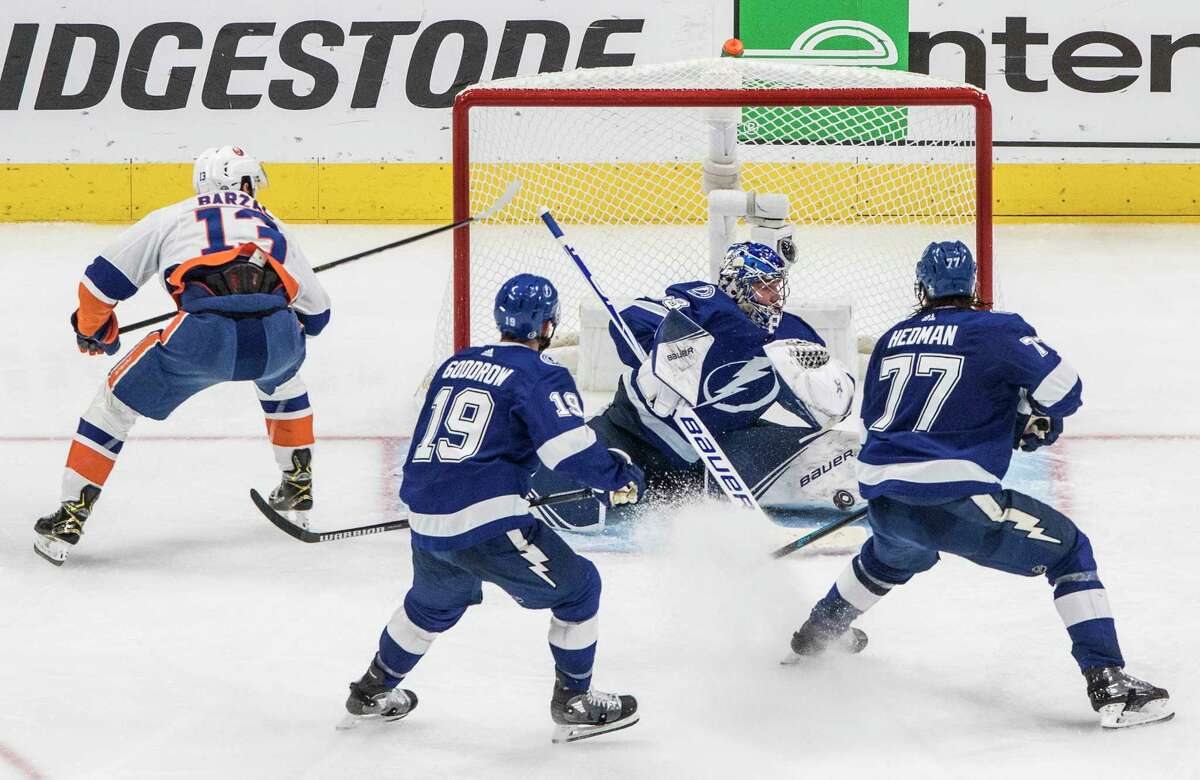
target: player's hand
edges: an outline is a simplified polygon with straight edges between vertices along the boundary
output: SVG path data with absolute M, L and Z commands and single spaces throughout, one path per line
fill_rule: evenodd
M 1019 449 L 1026 452 L 1032 452 L 1041 447 L 1052 445 L 1063 431 L 1063 419 L 1059 417 L 1052 417 L 1037 415 L 1026 416 L 1026 421 L 1018 436 Z M 1017 423 L 1020 423 L 1020 415 Z
M 89 355 L 114 355 L 120 348 L 119 329 L 116 314 L 110 314 L 104 323 L 95 333 L 89 334 L 81 333 L 78 327 L 78 311 L 72 314 L 70 319 L 72 327 L 75 331 L 77 344 L 79 351 Z
M 679 406 L 683 405 L 684 399 L 664 383 L 653 373 L 649 358 L 639 368 L 634 375 L 634 381 L 643 397 L 650 406 L 653 413 L 660 417 L 671 417 Z
M 608 506 L 613 507 L 625 504 L 636 504 L 646 484 L 643 470 L 631 461 L 627 453 L 620 450 L 610 448 L 611 453 L 622 462 L 621 480 L 627 480 L 625 485 L 617 490 L 607 491 L 598 491 L 598 498 Z
M 636 482 L 631 482 L 623 488 L 619 490 L 609 492 L 605 503 L 610 507 L 626 504 L 636 504 L 639 496 L 638 490 L 638 486 Z
M 1021 448 L 1022 440 L 1026 430 L 1029 426 L 1031 418 L 1031 414 L 1024 411 L 1018 411 L 1014 424 L 1012 449 L 1016 450 Z

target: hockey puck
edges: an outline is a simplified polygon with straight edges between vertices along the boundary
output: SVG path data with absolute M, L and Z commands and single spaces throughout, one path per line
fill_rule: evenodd
M 833 502 L 838 509 L 847 510 L 854 506 L 856 500 L 853 494 L 843 489 L 838 489 L 833 496 Z

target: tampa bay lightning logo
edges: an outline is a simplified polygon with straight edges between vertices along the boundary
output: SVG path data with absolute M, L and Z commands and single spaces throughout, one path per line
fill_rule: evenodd
M 706 284 L 687 289 L 687 293 L 693 297 L 700 299 L 709 299 L 713 297 L 715 293 L 715 287 L 712 285 Z
M 703 388 L 703 403 L 725 412 L 733 413 L 754 411 L 765 408 L 775 401 L 779 391 L 778 381 L 769 359 L 764 356 L 759 356 L 747 361 L 737 361 L 724 364 L 714 369 L 706 375 Z

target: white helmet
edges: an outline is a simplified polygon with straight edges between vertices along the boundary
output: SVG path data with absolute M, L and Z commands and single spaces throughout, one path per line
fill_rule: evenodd
M 249 177 L 253 195 L 268 185 L 268 178 L 260 162 L 237 146 L 225 146 L 206 149 L 195 160 L 193 172 L 193 185 L 196 193 L 201 194 L 240 189 L 243 179 Z

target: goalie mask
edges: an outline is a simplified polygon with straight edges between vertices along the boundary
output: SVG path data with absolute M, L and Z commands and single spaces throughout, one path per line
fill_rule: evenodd
M 268 178 L 260 162 L 237 146 L 224 146 L 206 149 L 196 159 L 193 170 L 193 183 L 195 192 L 199 194 L 240 190 L 244 181 L 249 180 L 252 195 L 256 195 L 260 190 L 268 185 Z
M 785 260 L 772 248 L 764 244 L 744 242 L 732 245 L 726 253 L 718 279 L 718 286 L 734 300 L 753 322 L 772 334 L 780 323 L 788 292 Z

